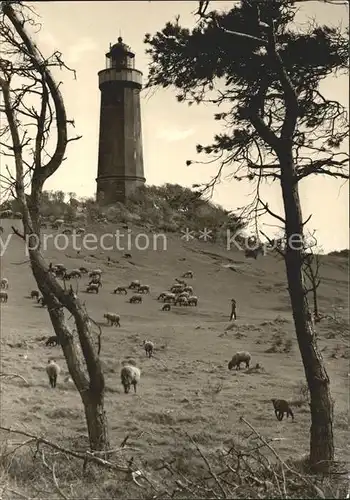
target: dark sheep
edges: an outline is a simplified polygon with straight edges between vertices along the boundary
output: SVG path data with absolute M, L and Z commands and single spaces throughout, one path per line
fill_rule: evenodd
M 294 421 L 294 415 L 287 401 L 282 399 L 273 399 L 270 401 L 272 401 L 275 413 L 276 416 L 279 421 L 282 421 L 285 413 L 288 419 L 289 415 L 292 417 L 292 421 Z
M 51 336 L 46 340 L 45 345 L 48 346 L 57 346 L 59 344 L 59 340 L 57 336 Z

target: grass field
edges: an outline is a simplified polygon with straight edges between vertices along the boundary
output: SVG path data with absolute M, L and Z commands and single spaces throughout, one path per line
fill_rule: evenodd
M 111 445 L 118 446 L 129 433 L 129 444 L 137 449 L 133 454 L 149 471 L 165 460 L 192 460 L 176 431 L 185 431 L 194 436 L 203 450 L 209 452 L 246 437 L 248 428 L 238 417 L 243 416 L 267 438 L 279 438 L 273 446 L 283 458 L 299 458 L 308 452 L 310 420 L 309 406 L 302 396 L 304 373 L 294 331 L 288 293 L 286 288 L 284 262 L 270 253 L 255 260 L 245 259 L 243 252 L 227 250 L 222 246 L 196 241 L 184 242 L 178 235 L 167 235 L 167 250 L 130 251 L 132 259 L 124 259 L 123 252 L 81 251 L 80 256 L 72 249 L 59 251 L 49 247 L 45 255 L 48 261 L 65 264 L 69 270 L 82 266 L 103 269 L 103 287 L 98 295 L 83 293 L 88 277 L 72 281 L 93 320 L 103 323 L 103 314 L 108 311 L 121 314 L 121 328 L 103 326 L 101 357 L 106 377 L 106 404 Z M 54 335 L 47 311 L 28 298 L 30 291 L 37 288 L 24 252 L 23 243 L 14 235 L 1 261 L 1 276 L 9 279 L 9 301 L 1 306 L 1 373 L 22 375 L 30 385 L 17 378 L 1 377 L 1 425 L 26 430 L 70 448 L 81 449 L 88 445 L 83 409 L 79 395 L 72 384 L 64 381 L 67 369 L 60 347 L 46 347 L 40 337 Z M 319 300 L 321 312 L 332 315 L 336 306 L 339 321 L 325 320 L 316 326 L 319 343 L 331 381 L 331 389 L 335 404 L 334 432 L 337 459 L 350 460 L 348 433 L 349 395 L 348 388 L 349 350 L 344 338 L 348 313 L 348 260 L 342 257 L 323 256 Z M 157 296 L 171 285 L 176 278 L 189 269 L 194 272 L 194 280 L 189 280 L 199 298 L 198 307 L 175 307 L 169 312 L 162 312 Z M 31 498 L 45 498 L 34 489 L 47 491 L 46 498 L 57 498 L 57 492 L 42 484 L 22 456 L 9 469 L 7 479 L 18 483 L 11 488 L 21 489 Z M 137 394 L 124 395 L 119 376 L 122 359 L 133 357 L 142 372 Z M 145 296 L 142 304 L 129 304 L 125 296 L 111 294 L 113 288 L 129 284 L 133 278 L 151 286 L 151 294 Z M 252 366 L 261 365 L 259 370 L 228 371 L 227 363 L 238 350 L 248 350 L 252 356 Z M 272 397 L 294 401 L 295 420 L 276 421 L 271 402 Z M 68 498 L 102 498 L 94 476 L 89 487 L 76 484 Z M 63 370 L 55 391 L 49 387 L 45 367 L 49 357 L 55 357 Z M 238 318 L 232 329 L 227 330 L 231 297 L 236 298 Z M 156 346 L 155 357 L 148 360 L 141 346 L 143 339 L 153 340 Z M 106 498 L 111 498 L 110 487 L 117 499 L 124 496 L 107 478 L 104 483 Z M 104 228 L 92 227 L 91 232 L 111 232 L 116 226 L 107 224 Z M 9 232 L 12 221 L 3 220 L 3 240 Z M 8 439 L 8 433 L 1 432 L 2 447 Z M 61 484 L 66 485 L 68 480 L 57 471 Z

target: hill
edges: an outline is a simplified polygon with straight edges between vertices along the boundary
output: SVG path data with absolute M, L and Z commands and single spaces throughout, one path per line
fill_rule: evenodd
M 193 240 L 186 242 L 178 233 L 166 233 L 166 250 L 159 239 L 157 249 L 138 250 L 135 246 L 121 250 L 81 250 L 79 254 L 70 246 L 61 250 L 54 248 L 52 238 L 45 253 L 47 261 L 64 264 L 69 269 L 85 266 L 91 269 L 98 267 L 103 270 L 103 286 L 98 295 L 84 293 L 87 277 L 72 281 L 73 288 L 78 290 L 92 318 L 102 324 L 102 357 L 106 379 L 106 403 L 112 447 L 118 446 L 128 434 L 128 444 L 136 449 L 132 454 L 149 470 L 159 467 L 165 461 L 175 461 L 178 467 L 195 471 L 198 466 L 198 459 L 176 432 L 188 431 L 206 453 L 244 441 L 251 431 L 238 418 L 243 415 L 264 436 L 275 440 L 274 447 L 281 456 L 299 458 L 308 452 L 310 419 L 303 369 L 294 331 L 283 262 L 271 253 L 257 259 L 246 259 L 243 252 L 232 249 L 228 251 L 223 244 Z M 9 301 L 1 304 L 1 373 L 18 374 L 27 380 L 29 387 L 19 378 L 1 377 L 1 425 L 26 429 L 69 448 L 81 449 L 88 445 L 83 410 L 79 395 L 72 384 L 64 381 L 66 366 L 60 347 L 47 348 L 41 338 L 54 333 L 46 310 L 29 299 L 28 294 L 37 287 L 28 264 L 23 242 L 13 235 L 1 261 L 1 275 L 9 280 Z M 319 343 L 331 381 L 331 389 L 335 404 L 335 442 L 337 459 L 350 459 L 348 439 L 348 364 L 349 350 L 345 340 L 348 312 L 348 259 L 341 256 L 321 256 L 322 283 L 319 290 L 320 311 L 330 316 L 316 326 Z M 157 297 L 187 270 L 193 270 L 194 278 L 189 281 L 199 299 L 198 307 L 173 307 L 170 312 L 163 312 Z M 60 476 L 61 485 L 71 483 L 77 498 L 133 495 L 120 483 L 101 482 L 97 491 L 97 473 L 87 481 L 78 482 L 72 471 L 72 477 Z M 40 478 L 40 466 L 34 468 L 18 454 L 5 473 L 18 481 L 21 476 L 23 492 L 33 495 Z M 119 374 L 122 360 L 131 356 L 143 372 L 137 394 L 124 395 Z M 133 278 L 151 286 L 151 294 L 145 296 L 142 304 L 129 304 L 125 296 L 111 293 L 116 286 L 128 285 Z M 229 371 L 226 364 L 238 350 L 248 350 L 252 356 L 252 367 L 259 363 L 258 369 Z M 273 397 L 291 400 L 296 420 L 276 421 L 271 402 Z M 45 368 L 48 357 L 54 357 L 64 370 L 55 391 L 49 388 Z M 102 234 L 127 231 L 123 226 L 106 222 L 87 226 L 85 232 L 95 234 L 99 241 Z M 120 313 L 121 328 L 107 327 L 102 315 L 107 311 Z M 231 297 L 236 298 L 238 318 L 231 329 L 227 329 Z M 145 338 L 156 343 L 155 359 L 147 359 L 141 345 Z M 128 225 L 132 243 L 140 232 L 147 234 L 152 242 L 152 234 L 138 226 Z M 2 242 L 10 233 L 11 224 L 20 227 L 20 221 L 3 220 Z M 0 435 L 3 447 L 8 435 L 3 431 Z M 57 232 L 47 228 L 43 234 L 54 236 Z M 45 498 L 54 498 L 57 493 L 51 492 Z M 124 258 L 125 251 L 131 253 L 131 258 Z

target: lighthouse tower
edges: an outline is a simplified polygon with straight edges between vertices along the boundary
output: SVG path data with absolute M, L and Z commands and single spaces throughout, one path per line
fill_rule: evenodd
M 118 37 L 118 42 L 112 46 L 106 56 L 106 69 L 98 72 L 99 88 L 101 92 L 100 124 L 97 185 L 97 200 L 103 204 L 110 204 L 118 201 L 124 203 L 131 192 L 138 186 L 143 185 L 145 181 L 143 165 L 142 137 L 140 101 L 140 91 L 142 87 L 142 73 L 134 67 L 135 54 L 131 52 L 130 47 L 123 43 L 122 37 Z

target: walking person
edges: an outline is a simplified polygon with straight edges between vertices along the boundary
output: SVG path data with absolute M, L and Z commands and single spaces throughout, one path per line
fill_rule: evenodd
M 235 299 L 231 299 L 231 310 L 230 321 L 235 320 L 237 319 L 236 310 L 236 301 Z

